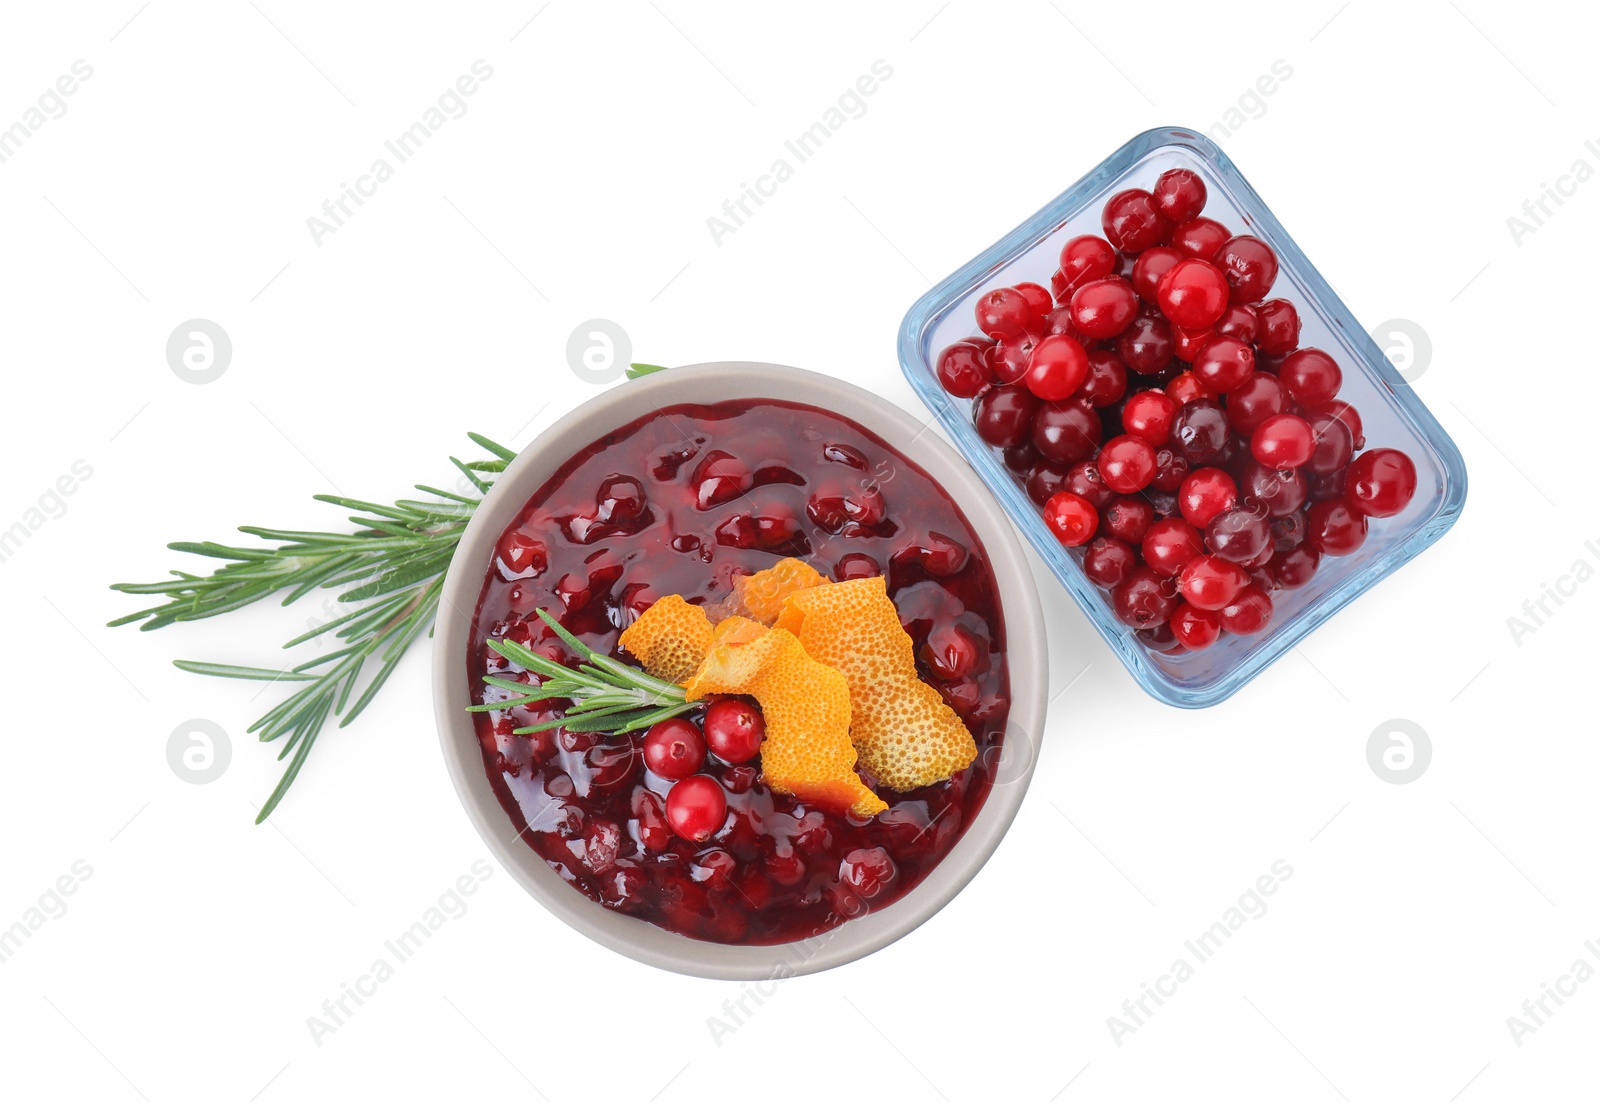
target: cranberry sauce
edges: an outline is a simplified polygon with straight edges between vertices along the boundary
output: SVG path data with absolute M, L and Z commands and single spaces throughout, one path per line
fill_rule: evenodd
M 487 639 L 507 637 L 570 663 L 574 659 L 534 613 L 542 606 L 597 652 L 628 658 L 616 645 L 620 630 L 659 597 L 677 593 L 692 603 L 716 603 L 728 595 L 735 577 L 768 567 L 784 556 L 802 557 L 836 580 L 882 574 L 914 643 L 920 670 L 973 730 L 980 754 L 971 767 L 947 781 L 903 794 L 882 788 L 888 810 L 866 821 L 821 810 L 767 788 L 754 762 L 732 767 L 710 756 L 707 769 L 727 791 L 728 814 L 721 828 L 702 844 L 677 837 L 666 823 L 663 799 L 673 784 L 644 768 L 641 732 L 615 737 L 554 730 L 522 737 L 512 730 L 558 716 L 558 710 L 523 707 L 474 714 L 490 781 L 523 837 L 570 885 L 602 904 L 690 937 L 725 943 L 773 944 L 807 938 L 897 899 L 921 881 L 969 826 L 990 790 L 1009 705 L 1004 629 L 995 581 L 980 541 L 954 503 L 919 469 L 860 426 L 817 408 L 763 400 L 665 408 L 609 434 L 575 456 L 541 487 L 501 537 L 478 604 L 466 667 L 477 703 L 510 697 L 480 682 L 486 671 L 515 677 L 516 668 L 487 647 Z

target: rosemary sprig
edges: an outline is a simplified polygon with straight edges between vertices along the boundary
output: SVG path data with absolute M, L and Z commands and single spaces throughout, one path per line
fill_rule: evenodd
M 567 667 L 510 640 L 491 640 L 488 645 L 508 660 L 541 678 L 537 687 L 493 675 L 482 676 L 485 684 L 511 692 L 514 697 L 467 707 L 469 712 L 500 710 L 557 700 L 569 701 L 561 717 L 513 730 L 517 734 L 531 734 L 558 727 L 574 732 L 596 732 L 620 734 L 635 731 L 691 710 L 696 704 L 686 700 L 683 688 L 592 650 L 541 608 L 535 612 L 581 660 L 577 669 Z
M 281 603 L 287 606 L 317 589 L 344 588 L 338 599 L 357 607 L 286 642 L 287 649 L 331 632 L 342 646 L 284 670 L 182 660 L 174 661 L 181 670 L 210 676 L 303 684 L 249 727 L 264 742 L 284 740 L 278 759 L 289 759 L 281 779 L 259 813 L 258 824 L 272 813 L 300 772 L 320 731 L 333 716 L 343 728 L 360 714 L 391 675 L 411 643 L 433 625 L 445 571 L 466 526 L 493 481 L 485 476 L 501 472 L 516 453 L 478 434 L 467 435 L 491 457 L 466 462 L 450 457 L 465 478 L 464 493 L 417 484 L 427 500 L 401 499 L 389 506 L 330 494 L 314 498 L 357 513 L 349 519 L 357 531 L 344 533 L 240 527 L 241 532 L 276 545 L 241 547 L 209 542 L 176 542 L 170 549 L 228 561 L 207 576 L 173 570 L 173 579 L 111 587 L 121 593 L 163 596 L 164 602 L 111 621 L 111 627 L 140 621 L 142 631 L 220 615 L 288 590 Z M 370 659 L 377 668 L 363 680 Z

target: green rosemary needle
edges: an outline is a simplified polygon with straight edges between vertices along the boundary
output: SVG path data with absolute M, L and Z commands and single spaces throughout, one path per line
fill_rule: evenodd
M 283 740 L 279 760 L 288 759 L 283 775 L 256 818 L 259 824 L 273 812 L 302 768 L 319 733 L 332 717 L 347 726 L 374 698 L 413 641 L 433 627 L 445 571 L 468 522 L 493 482 L 488 476 L 502 471 L 516 453 L 477 434 L 467 435 L 491 457 L 466 462 L 450 457 L 465 478 L 464 493 L 417 484 L 427 500 L 401 499 L 389 505 L 332 495 L 316 495 L 314 499 L 352 511 L 353 532 L 298 531 L 242 526 L 239 531 L 273 545 L 241 547 L 210 542 L 179 542 L 168 545 L 173 550 L 228 561 L 206 576 L 173 570 L 173 578 L 150 583 L 116 583 L 111 589 L 127 594 L 160 596 L 165 602 L 110 621 L 111 626 L 140 622 L 142 631 L 216 616 L 286 591 L 281 603 L 287 606 L 317 589 L 341 589 L 338 599 L 355 607 L 285 643 L 287 649 L 331 632 L 341 646 L 297 665 L 279 669 L 179 660 L 174 665 L 196 674 L 301 685 L 248 728 L 264 742 Z M 369 675 L 369 659 L 378 663 Z

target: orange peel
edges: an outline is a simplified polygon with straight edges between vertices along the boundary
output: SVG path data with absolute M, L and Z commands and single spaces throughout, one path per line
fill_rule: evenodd
M 859 754 L 861 764 L 880 784 L 901 792 L 942 781 L 968 766 L 977 755 L 972 734 L 939 693 L 917 676 L 912 640 L 903 628 L 882 576 L 814 586 L 789 595 L 773 632 L 792 631 L 810 657 L 840 672 L 848 684 L 852 714 L 851 738 Z
M 781 614 L 785 602 L 793 593 L 829 582 L 828 578 L 803 560 L 788 557 L 763 570 L 735 579 L 732 594 L 727 604 L 727 613 L 746 616 L 770 627 Z
M 760 752 L 763 777 L 771 788 L 836 811 L 867 817 L 887 809 L 887 804 L 863 783 L 854 770 L 858 754 L 851 741 L 851 694 L 844 675 L 810 656 L 792 632 L 770 629 L 744 617 L 732 617 L 717 625 L 718 639 L 684 689 L 691 701 L 712 694 L 744 694 L 755 698 L 762 711 L 766 731 Z
M 677 595 L 667 595 L 653 602 L 619 637 L 620 645 L 637 659 L 651 675 L 670 682 L 682 683 L 695 672 L 712 646 L 713 626 L 703 607 L 689 603 Z

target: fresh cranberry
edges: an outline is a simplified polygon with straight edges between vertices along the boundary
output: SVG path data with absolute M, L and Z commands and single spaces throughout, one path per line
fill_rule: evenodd
M 1202 555 L 1191 560 L 1179 573 L 1179 587 L 1182 598 L 1195 607 L 1208 610 L 1220 610 L 1230 603 L 1240 591 L 1251 582 L 1247 571 L 1238 564 L 1210 555 Z
M 1069 402 L 1043 404 L 1033 416 L 1031 441 L 1041 454 L 1051 459 L 1066 462 L 1075 462 L 1091 456 L 1100 442 L 1102 430 L 1100 419 L 1087 403 L 1074 400 Z
M 1221 404 L 1212 399 L 1202 398 L 1183 403 L 1174 417 L 1169 439 L 1173 448 L 1192 464 L 1203 464 L 1216 460 L 1223 452 L 1229 442 L 1229 427 L 1225 411 Z
M 1105 205 L 1102 221 L 1105 236 L 1113 246 L 1126 253 L 1137 253 L 1164 242 L 1172 231 L 1172 223 L 1157 212 L 1150 193 L 1141 189 L 1128 189 L 1114 195 Z
M 1206 261 L 1191 257 L 1175 264 L 1161 279 L 1158 286 L 1157 300 L 1162 311 L 1175 325 L 1185 330 L 1207 330 L 1220 318 L 1228 304 L 1228 284 L 1221 270 Z
M 1296 469 L 1279 469 L 1261 464 L 1252 458 L 1242 469 L 1239 484 L 1244 499 L 1259 501 L 1271 517 L 1281 517 L 1291 515 L 1303 505 L 1309 495 L 1306 477 Z
M 1324 555 L 1340 556 L 1354 553 L 1364 542 L 1367 531 L 1367 517 L 1355 509 L 1345 499 L 1331 499 L 1314 503 L 1307 512 L 1307 544 Z
M 1138 566 L 1129 571 L 1124 579 L 1111 590 L 1111 603 L 1114 614 L 1120 621 L 1136 629 L 1144 629 L 1168 621 L 1177 604 L 1178 599 L 1171 579 L 1162 577 L 1146 566 Z
M 1063 246 L 1060 256 L 1060 274 L 1065 295 L 1058 293 L 1056 297 L 1058 301 L 1065 302 L 1076 288 L 1087 282 L 1111 275 L 1116 263 L 1116 251 L 1106 240 L 1094 235 L 1080 235 L 1071 239 Z
M 1168 270 L 1186 255 L 1172 246 L 1156 246 L 1145 250 L 1138 255 L 1129 280 L 1135 291 L 1144 302 L 1153 304 L 1157 302 L 1157 292 L 1160 280 Z
M 1183 647 L 1176 639 L 1169 624 L 1165 622 L 1137 630 L 1134 635 L 1145 646 L 1161 654 L 1175 654 L 1184 651 Z
M 753 487 L 753 477 L 747 464 L 725 451 L 713 450 L 707 453 L 691 474 L 690 485 L 693 490 L 697 509 L 704 511 L 735 500 L 747 493 Z
M 1172 615 L 1169 622 L 1176 640 L 1187 650 L 1201 650 L 1215 643 L 1222 633 L 1218 612 L 1199 608 L 1187 602 L 1181 602 Z
M 1170 437 L 1171 425 L 1178 407 L 1175 401 L 1162 391 L 1153 389 L 1138 392 L 1129 397 L 1122 410 L 1122 423 L 1126 432 L 1159 446 L 1167 443 Z
M 502 575 L 509 580 L 537 576 L 547 569 L 548 559 L 545 545 L 542 541 L 518 529 L 513 528 L 506 531 L 497 542 L 497 553 L 500 563 Z
M 1183 371 L 1167 383 L 1165 393 L 1180 408 L 1192 402 L 1209 398 L 1212 394 L 1192 371 Z
M 1075 393 L 1083 382 L 1088 372 L 1088 358 L 1083 346 L 1073 338 L 1062 335 L 1045 336 L 1034 348 L 1023 381 L 1029 390 L 1040 399 L 1050 401 L 1066 399 Z
M 1284 355 L 1294 350 L 1298 344 L 1300 332 L 1300 320 L 1296 307 L 1286 299 L 1269 299 L 1256 304 L 1255 313 L 1258 324 L 1256 342 L 1258 351 L 1272 355 Z
M 1116 493 L 1107 486 L 1095 461 L 1086 460 L 1076 463 L 1067 469 L 1064 489 L 1082 497 L 1091 503 L 1098 510 L 1108 507 L 1116 498 Z
M 1307 481 L 1309 501 L 1313 503 L 1342 499 L 1345 494 L 1347 468 L 1324 474 L 1312 474 Z
M 1142 557 L 1152 570 L 1163 576 L 1175 576 L 1188 562 L 1204 553 L 1202 538 L 1198 529 L 1180 517 L 1168 517 L 1155 522 L 1148 528 L 1141 545 Z
M 963 341 L 950 345 L 939 354 L 936 371 L 941 385 L 949 394 L 959 398 L 973 398 L 992 382 L 993 376 L 982 350 L 969 342 Z
M 1250 436 L 1263 421 L 1288 409 L 1288 397 L 1278 377 L 1257 370 L 1226 395 L 1224 401 L 1228 423 L 1234 431 L 1245 437 Z
M 1002 287 L 984 293 L 975 304 L 975 314 L 979 331 L 997 340 L 1022 335 L 1035 316 L 1025 296 L 1014 288 Z
M 1063 335 L 1071 337 L 1082 342 L 1084 336 L 1072 325 L 1070 306 L 1062 305 L 1048 312 L 1044 317 L 1042 324 L 1042 336 Z M 1064 291 L 1065 295 L 1070 299 L 1070 291 Z
M 1269 566 L 1275 582 L 1284 589 L 1296 589 L 1307 584 L 1315 574 L 1321 558 L 1317 550 L 1307 545 L 1302 545 L 1277 553 Z
M 1126 434 L 1115 437 L 1106 443 L 1100 452 L 1097 462 L 1106 485 L 1120 494 L 1133 494 L 1144 489 L 1156 473 L 1156 460 L 1154 446 L 1142 438 Z
M 1277 276 L 1278 264 L 1276 254 L 1265 242 L 1253 236 L 1241 235 L 1226 241 L 1212 259 L 1225 273 L 1230 290 L 1231 301 L 1235 303 L 1251 303 L 1261 300 L 1270 290 Z
M 1235 389 L 1246 381 L 1254 371 L 1255 359 L 1253 350 L 1246 340 L 1219 334 L 1202 346 L 1193 358 L 1191 370 L 1208 391 L 1214 394 L 1224 394 Z
M 1122 398 L 1127 388 L 1127 371 L 1118 355 L 1110 350 L 1099 349 L 1088 353 L 1088 372 L 1076 396 L 1088 401 L 1092 407 L 1100 409 L 1110 406 Z
M 1268 592 L 1251 583 L 1237 593 L 1231 602 L 1220 610 L 1221 627 L 1227 631 L 1239 635 L 1252 635 L 1263 630 L 1271 620 L 1273 604 Z
M 839 877 L 841 883 L 861 898 L 869 899 L 878 895 L 890 886 L 897 876 L 896 865 L 883 847 L 874 846 L 850 851 L 841 862 Z
M 1278 377 L 1292 399 L 1304 407 L 1315 407 L 1331 402 L 1337 394 L 1342 384 L 1342 374 L 1337 364 L 1330 355 L 1319 349 L 1310 347 L 1298 349 L 1286 356 L 1278 372 Z
M 1133 321 L 1138 309 L 1138 299 L 1131 285 L 1120 277 L 1112 276 L 1081 284 L 1073 293 L 1070 302 L 1073 323 L 1086 337 L 1098 340 L 1110 339 L 1121 333 Z
M 1017 383 L 1025 377 L 1035 350 L 1042 336 L 1034 331 L 1025 331 L 1002 339 L 986 354 L 986 362 L 994 379 L 1001 384 L 1008 385 Z
M 722 828 L 727 816 L 727 800 L 723 789 L 717 781 L 705 775 L 694 775 L 676 782 L 667 794 L 665 806 L 666 817 L 673 831 L 681 837 L 692 842 L 700 842 L 709 838 Z
M 1049 290 L 1036 283 L 1026 282 L 1015 285 L 1014 289 L 1022 295 L 1032 315 L 1036 318 L 1043 318 L 1056 306 Z
M 1324 410 L 1308 413 L 1307 420 L 1313 433 L 1314 443 L 1312 455 L 1306 463 L 1307 470 L 1314 474 L 1325 475 L 1349 466 L 1353 453 L 1353 444 L 1348 427 L 1335 415 Z
M 1305 541 L 1307 530 L 1305 510 L 1297 510 L 1282 516 L 1273 518 L 1271 524 L 1274 551 L 1283 552 L 1299 546 Z
M 1350 404 L 1341 399 L 1315 407 L 1317 413 L 1327 413 L 1337 418 L 1344 423 L 1350 434 L 1353 449 L 1358 451 L 1365 447 L 1366 442 L 1364 436 L 1362 420 L 1358 411 Z
M 754 758 L 759 752 L 765 729 L 762 715 L 758 709 L 740 698 L 718 698 L 707 707 L 703 723 L 705 742 L 717 757 L 730 764 L 744 763 Z
M 1264 514 L 1243 506 L 1234 506 L 1215 515 L 1206 528 L 1206 543 L 1212 554 L 1232 562 L 1250 565 L 1265 553 L 1272 553 L 1272 534 L 1270 524 Z
M 1254 344 L 1259 325 L 1254 308 L 1246 304 L 1233 304 L 1226 309 L 1214 328 L 1219 335 L 1235 338 L 1248 344 Z
M 1091 581 L 1104 588 L 1116 587 L 1138 565 L 1138 557 L 1131 543 L 1114 536 L 1100 536 L 1090 542 L 1086 549 L 1083 564 L 1085 574 Z
M 1267 418 L 1256 427 L 1250 439 L 1250 450 L 1255 459 L 1263 465 L 1278 469 L 1298 468 L 1309 462 L 1315 449 L 1315 435 L 1311 425 L 1306 419 L 1294 414 L 1282 413 Z
M 846 581 L 854 579 L 877 577 L 883 573 L 881 565 L 868 554 L 857 552 L 851 552 L 842 557 L 835 566 L 833 576 L 836 581 Z
M 1210 262 L 1221 247 L 1231 236 L 1227 228 L 1215 220 L 1207 218 L 1196 218 L 1178 226 L 1172 236 L 1172 246 L 1186 257 Z
M 1205 206 L 1207 195 L 1205 184 L 1198 174 L 1188 169 L 1174 168 L 1165 171 L 1158 178 L 1151 191 L 1153 205 L 1157 212 L 1174 223 L 1183 223 L 1197 217 Z
M 1190 329 L 1174 326 L 1174 355 L 1178 360 L 1191 365 L 1202 349 L 1217 335 L 1213 328 Z
M 1156 456 L 1157 464 L 1156 473 L 1151 482 L 1151 491 L 1176 492 L 1191 469 L 1191 464 L 1170 445 L 1157 448 Z
M 974 405 L 974 422 L 977 433 L 988 444 L 998 447 L 1017 445 L 1028 439 L 1035 414 L 1039 407 L 1039 400 L 1024 387 L 1012 385 L 993 388 L 980 396 Z
M 1199 528 L 1204 528 L 1219 513 L 1233 506 L 1237 500 L 1237 485 L 1225 470 L 1214 467 L 1205 467 L 1191 472 L 1184 480 L 1178 493 L 1180 509 L 1185 520 Z
M 1030 498 L 1037 504 L 1041 506 L 1053 495 L 1069 488 L 1069 468 L 1063 464 L 1039 458 L 1023 474 L 1024 487 Z
M 1071 492 L 1061 492 L 1050 499 L 1044 506 L 1044 520 L 1051 531 L 1064 546 L 1071 547 L 1081 546 L 1093 538 L 1099 523 L 1097 510 L 1087 499 Z
M 1116 499 L 1107 506 L 1101 509 L 1102 527 L 1108 534 L 1134 544 L 1139 543 L 1155 520 L 1155 511 L 1153 506 L 1146 498 L 1124 495 Z
M 1366 516 L 1384 518 L 1399 514 L 1412 499 L 1417 487 L 1417 475 L 1414 464 L 1405 453 L 1393 448 L 1380 448 L 1361 453 L 1352 461 L 1346 473 L 1345 498 L 1351 508 Z
M 1172 328 L 1164 318 L 1139 314 L 1116 339 L 1116 352 L 1128 369 L 1144 375 L 1152 375 L 1158 373 L 1171 363 L 1175 348 Z

